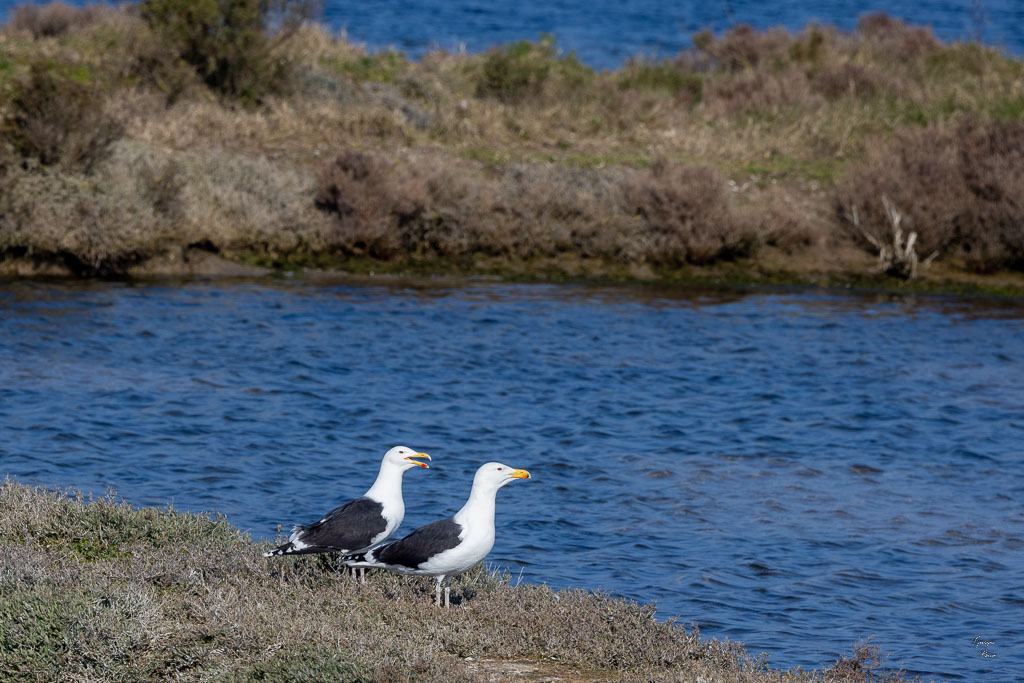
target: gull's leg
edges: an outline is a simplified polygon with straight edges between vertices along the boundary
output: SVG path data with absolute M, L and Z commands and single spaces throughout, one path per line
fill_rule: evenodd
M 366 573 L 366 568 L 364 567 L 359 567 L 360 582 L 362 585 L 366 585 L 366 581 L 365 577 Z
M 444 576 L 439 576 L 436 580 L 435 606 L 441 607 L 441 586 Z
M 452 580 L 452 576 L 448 576 L 447 579 L 444 591 L 444 605 L 446 608 L 450 606 L 450 584 Z

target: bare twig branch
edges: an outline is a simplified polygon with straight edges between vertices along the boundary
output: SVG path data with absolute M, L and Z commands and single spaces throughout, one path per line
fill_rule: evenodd
M 918 233 L 912 229 L 905 237 L 902 224 L 903 214 L 884 193 L 881 198 L 885 215 L 888 220 L 892 236 L 891 245 L 884 243 L 881 238 L 870 233 L 861 224 L 856 205 L 852 205 L 845 217 L 878 252 L 877 272 L 884 272 L 890 276 L 911 279 L 916 277 L 920 261 L 916 251 Z M 937 249 L 924 260 L 924 265 L 929 265 L 938 255 Z
M 862 228 L 859 218 L 858 211 L 856 205 L 851 205 L 851 212 L 846 214 L 847 220 L 856 227 L 863 237 L 877 249 L 882 250 L 885 248 L 875 237 Z

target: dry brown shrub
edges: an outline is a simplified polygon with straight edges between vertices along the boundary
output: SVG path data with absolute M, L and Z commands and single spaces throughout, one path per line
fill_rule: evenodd
M 507 173 L 503 183 L 503 195 L 510 214 L 516 218 L 516 225 L 530 240 L 521 246 L 525 255 L 570 253 L 585 258 L 601 258 L 628 262 L 644 255 L 632 253 L 630 247 L 643 232 L 623 210 L 623 183 L 619 174 L 605 173 L 592 169 L 570 169 L 547 166 L 533 166 Z
M 335 245 L 336 226 L 323 211 L 318 211 L 311 200 L 315 193 L 314 179 L 307 173 L 259 155 L 233 153 L 221 148 L 213 147 L 198 154 L 173 155 L 172 159 L 180 164 L 184 182 L 181 193 L 184 216 L 182 221 L 174 224 L 177 244 L 207 244 L 225 255 L 256 255 L 276 260 L 314 251 L 326 251 Z M 142 162 L 159 172 L 167 163 L 159 155 L 143 154 Z M 135 192 L 139 195 L 146 190 L 144 186 Z M 128 161 L 121 168 L 133 168 Z
M 16 7 L 9 22 L 9 26 L 14 30 L 30 32 L 35 39 L 58 36 L 64 34 L 74 25 L 90 21 L 85 12 L 81 9 L 74 7 L 63 2 L 56 1 L 45 5 L 25 4 Z
M 499 255 L 511 253 L 511 246 L 503 216 L 495 213 L 493 209 L 497 202 L 496 183 L 488 182 L 481 174 L 469 172 L 459 165 L 437 160 L 415 160 L 417 165 L 424 166 L 429 207 L 417 229 L 423 253 L 457 260 L 469 254 Z
M 801 70 L 792 69 L 776 73 L 770 73 L 762 71 L 710 78 L 704 84 L 703 91 L 705 106 L 717 113 L 732 116 L 754 113 L 769 113 L 783 107 L 789 108 L 812 109 L 817 107 L 822 98 L 812 92 L 806 76 Z
M 478 256 L 520 259 L 552 251 L 541 246 L 545 240 L 534 211 L 538 202 L 537 189 L 528 179 L 534 175 L 530 167 L 510 168 L 497 175 L 458 165 L 445 164 L 429 173 L 428 189 L 431 207 L 428 219 L 421 228 L 420 238 L 438 255 L 457 259 Z
M 909 25 L 900 19 L 892 17 L 883 11 L 862 16 L 858 22 L 857 33 L 862 38 L 862 44 L 876 57 L 884 61 L 911 62 L 931 54 L 941 48 L 941 44 L 935 36 L 930 28 Z
M 888 671 L 884 668 L 888 657 L 879 647 L 870 644 L 872 637 L 854 644 L 852 656 L 844 654 L 829 667 L 822 672 L 830 680 L 837 680 L 870 681 L 878 683 L 898 683 L 906 680 L 901 669 L 897 671 Z
M 155 253 L 161 232 L 158 227 L 161 221 L 151 208 L 134 196 L 135 187 L 116 188 L 116 192 L 99 191 L 96 185 L 56 171 L 20 167 L 5 177 L 0 195 L 0 251 L 24 251 L 31 255 L 52 257 L 61 261 L 73 272 L 80 275 L 102 275 L 121 271 L 126 264 Z
M 405 165 L 390 163 L 379 157 L 354 150 L 344 150 L 323 168 L 319 174 L 316 201 L 318 208 L 337 214 L 339 230 L 339 247 L 347 253 L 388 260 L 404 252 L 414 251 L 419 247 L 403 229 L 422 214 L 426 201 L 426 187 L 422 180 Z
M 649 173 L 633 177 L 624 188 L 628 211 L 642 217 L 647 226 L 645 257 L 651 262 L 673 264 L 687 263 L 704 264 L 720 259 L 734 258 L 750 254 L 756 243 L 755 228 L 731 210 L 725 178 L 710 168 L 677 166 L 660 159 L 651 166 Z
M 1024 122 L 1019 121 L 994 122 L 986 126 L 966 123 L 958 132 L 962 178 L 971 197 L 974 210 L 967 215 L 960 231 L 960 246 L 966 260 L 980 270 L 988 270 L 1002 265 L 1024 270 Z
M 893 241 L 890 219 L 881 200 L 884 195 L 901 214 L 903 233 L 917 232 L 918 253 L 924 258 L 934 252 L 941 258 L 957 258 L 976 271 L 987 272 L 1003 267 L 1024 269 L 1024 161 L 1024 122 L 966 123 L 951 133 L 935 128 L 903 130 L 891 142 L 876 149 L 868 161 L 851 171 L 836 188 L 837 210 L 854 236 L 862 239 L 861 229 L 883 244 Z M 861 228 L 853 226 L 854 209 Z
M 698 48 L 710 58 L 714 64 L 722 68 L 733 71 L 756 68 L 763 65 L 780 65 L 788 60 L 794 40 L 793 36 L 782 27 L 759 32 L 749 25 L 741 24 L 725 32 L 720 38 L 707 37 L 696 40 Z
M 625 260 L 643 257 L 629 247 L 638 241 L 628 234 L 641 232 L 640 226 L 623 211 L 622 183 L 617 174 L 588 169 L 565 169 L 542 164 L 520 164 L 501 169 L 488 168 L 474 162 L 429 154 L 411 155 L 397 166 L 370 154 L 345 152 L 325 169 L 319 182 L 316 205 L 337 215 L 338 229 L 333 239 L 335 248 L 345 254 L 383 259 L 446 259 L 469 264 L 479 257 L 517 261 L 568 257 Z
M 792 194 L 773 187 L 750 199 L 749 204 L 742 209 L 750 222 L 756 225 L 759 243 L 775 247 L 787 253 L 797 252 L 822 243 L 826 237 L 821 220 L 817 221 L 810 202 L 799 202 Z
M 182 198 L 182 192 L 186 183 L 181 164 L 173 160 L 166 160 L 161 166 L 154 166 L 147 164 L 140 165 L 138 169 L 138 183 L 142 196 L 157 213 L 174 221 L 180 220 L 185 210 Z
M 19 252 L 60 261 L 73 272 L 83 275 L 119 274 L 128 265 L 158 254 L 177 240 L 194 241 L 215 234 L 216 225 L 204 226 L 207 232 L 197 237 L 190 234 L 185 214 L 194 207 L 185 201 L 186 180 L 181 164 L 164 154 L 122 140 L 114 145 L 108 158 L 99 163 L 87 179 L 59 168 L 45 168 L 34 162 L 23 162 L 8 169 L 0 184 L 0 251 Z
M 907 129 L 900 132 L 890 144 L 875 150 L 871 160 L 852 170 L 837 186 L 837 209 L 853 235 L 861 239 L 856 223 L 874 239 L 886 244 L 892 241 L 892 227 L 881 198 L 885 195 L 903 215 L 902 229 L 918 233 L 918 252 L 925 256 L 935 251 L 946 251 L 953 239 L 956 226 L 964 210 L 965 197 L 958 167 L 957 152 L 949 135 L 936 129 Z M 941 197 L 936 188 L 942 188 Z
M 60 1 L 54 1 L 45 5 L 33 4 L 24 4 L 16 7 L 7 25 L 11 30 L 28 32 L 36 39 L 61 36 L 66 33 L 91 28 L 97 24 L 110 21 L 119 16 L 128 16 L 127 12 L 108 4 L 90 4 L 83 7 L 75 7 Z
M 236 155 L 215 147 L 201 154 L 183 154 L 123 139 L 113 146 L 110 157 L 99 164 L 88 178 L 27 162 L 9 166 L 0 186 L 0 251 L 61 263 L 74 272 L 84 275 L 122 274 L 127 267 L 175 248 L 197 245 L 232 258 L 253 255 L 271 259 L 331 249 L 336 243 L 335 229 L 310 200 L 315 188 L 309 176 L 259 157 Z
M 826 64 L 815 70 L 810 78 L 810 87 L 812 91 L 831 99 L 835 99 L 844 96 L 867 98 L 889 91 L 889 85 L 885 76 L 875 68 L 846 61 L 838 63 Z
M 640 233 L 640 226 L 622 211 L 622 184 L 616 175 L 589 169 L 565 169 L 542 164 L 520 164 L 501 169 L 489 169 L 477 163 L 426 154 L 411 155 L 396 167 L 373 155 L 349 151 L 341 155 L 322 172 L 317 204 L 337 216 L 339 229 L 335 236 L 335 247 L 343 253 L 383 259 L 446 259 L 469 264 L 479 257 L 518 261 L 564 257 L 627 260 L 636 255 L 627 246 L 632 243 L 627 232 Z

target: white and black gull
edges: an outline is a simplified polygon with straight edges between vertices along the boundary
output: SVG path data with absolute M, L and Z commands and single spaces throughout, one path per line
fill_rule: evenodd
M 386 539 L 400 526 L 405 514 L 405 506 L 402 494 L 403 472 L 414 467 L 430 467 L 420 459 L 431 460 L 429 455 L 404 446 L 396 446 L 384 454 L 376 480 L 365 494 L 330 511 L 315 523 L 294 526 L 287 542 L 275 549 L 264 553 L 264 557 L 316 553 L 350 553 L 363 551 Z
M 469 497 L 464 506 L 451 517 L 431 523 L 414 531 L 400 540 L 386 541 L 368 550 L 344 555 L 340 561 L 350 566 L 382 568 L 399 574 L 434 576 L 437 582 L 435 604 L 441 606 L 441 583 L 448 579 L 444 589 L 444 606 L 449 607 L 450 584 L 452 577 L 468 570 L 484 559 L 493 547 L 495 539 L 495 498 L 499 488 L 518 479 L 530 479 L 529 472 L 495 462 L 483 464 L 476 472 Z

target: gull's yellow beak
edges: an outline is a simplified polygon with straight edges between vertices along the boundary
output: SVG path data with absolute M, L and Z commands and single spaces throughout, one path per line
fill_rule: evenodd
M 431 456 L 424 452 L 419 452 L 413 455 L 405 457 L 404 459 L 424 468 L 430 468 L 426 463 L 417 461 L 413 458 L 424 458 L 427 460 L 431 460 Z
M 507 476 L 514 478 L 529 479 L 531 476 L 527 470 L 523 469 L 516 469 L 509 472 Z

